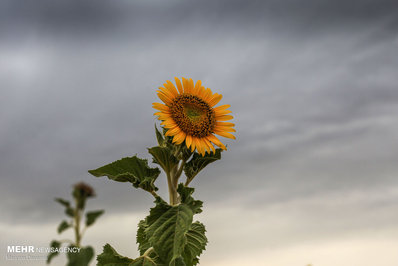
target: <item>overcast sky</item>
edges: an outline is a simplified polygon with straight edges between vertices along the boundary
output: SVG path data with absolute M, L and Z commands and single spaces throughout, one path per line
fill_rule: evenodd
M 193 182 L 196 198 L 205 201 L 204 212 L 196 218 L 207 224 L 209 244 L 201 260 L 203 266 L 287 266 L 312 264 L 316 266 L 397 266 L 398 260 L 398 79 L 398 4 L 392 0 L 227 1 L 101 0 L 48 0 L 26 1 L 4 0 L 0 2 L 0 230 L 3 265 L 22 265 L 4 261 L 5 246 L 23 244 L 45 246 L 56 236 L 56 226 L 63 218 L 62 208 L 53 201 L 54 197 L 70 197 L 71 185 L 79 181 L 90 183 L 97 191 L 98 196 L 88 204 L 89 209 L 104 208 L 106 213 L 86 236 L 84 242 L 95 246 L 97 253 L 107 241 L 122 254 L 131 257 L 137 256 L 135 241 L 136 225 L 153 204 L 151 196 L 128 185 L 90 176 L 87 171 L 124 157 L 134 155 L 149 158 L 145 148 L 155 145 L 152 102 L 158 102 L 155 89 L 176 76 L 202 80 L 203 85 L 224 96 L 220 104 L 231 104 L 237 131 L 237 141 L 224 140 L 229 148 L 221 161 L 212 165 Z M 165 176 L 160 176 L 159 187 L 165 188 Z

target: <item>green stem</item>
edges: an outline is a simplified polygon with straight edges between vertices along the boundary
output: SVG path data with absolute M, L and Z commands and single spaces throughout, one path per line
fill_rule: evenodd
M 78 247 L 80 247 L 81 236 L 80 233 L 80 219 L 81 219 L 80 215 L 80 211 L 78 207 L 78 202 L 79 201 L 75 200 L 76 205 L 75 210 L 74 224 L 75 234 L 75 245 Z
M 186 160 L 181 160 L 181 163 L 178 163 L 174 168 L 170 170 L 170 173 L 167 173 L 167 178 L 168 182 L 169 192 L 170 205 L 175 205 L 179 203 L 179 196 L 177 191 L 178 181 L 182 173 L 183 168 L 186 162 Z M 174 154 L 174 155 L 177 159 L 181 153 L 182 146 L 179 146 Z
M 184 185 L 184 186 L 188 186 L 189 184 L 193 179 L 194 178 L 190 179 L 187 179 Z
M 176 152 L 175 150 L 174 156 L 178 158 L 179 153 L 181 152 L 182 146 L 183 145 L 179 145 L 177 148 Z
M 153 251 L 155 250 L 153 249 L 155 248 L 151 247 L 145 251 L 143 255 L 143 256 L 147 256 Z
M 80 234 L 80 241 L 83 237 L 83 236 L 85 233 L 87 229 L 87 226 L 85 225 Z
M 167 173 L 167 177 L 169 193 L 169 201 L 172 206 L 176 204 L 177 204 L 177 193 L 176 188 L 173 183 L 172 178 L 173 178 L 171 174 L 172 173 Z
M 156 198 L 160 196 L 154 191 L 150 191 L 150 193 Z
M 187 161 L 183 159 L 181 162 L 180 166 L 177 171 L 176 174 L 177 178 L 177 182 L 178 182 L 178 178 L 181 176 L 184 166 L 186 162 Z

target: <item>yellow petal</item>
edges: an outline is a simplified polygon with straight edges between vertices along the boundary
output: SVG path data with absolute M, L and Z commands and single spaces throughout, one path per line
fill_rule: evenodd
M 214 111 L 219 111 L 224 110 L 231 107 L 229 104 L 224 104 L 226 105 L 222 105 L 214 108 Z
M 235 124 L 234 123 L 226 122 L 218 122 L 218 121 L 214 124 L 217 126 L 235 126 Z
M 168 108 L 166 105 L 159 103 L 153 103 L 152 106 L 155 109 L 162 111 L 170 112 L 169 106 Z
M 228 120 L 233 119 L 233 116 L 229 115 L 221 115 L 223 116 L 218 116 L 215 118 L 219 121 L 224 121 Z
M 177 88 L 180 94 L 183 94 L 184 92 L 180 79 L 179 79 L 176 77 L 175 76 L 175 80 L 177 87 Z
M 192 137 L 191 150 L 192 153 L 195 149 L 196 147 L 196 140 L 195 142 L 196 137 Z
M 191 146 L 192 142 L 192 136 L 188 135 L 186 137 L 186 144 L 188 148 Z
M 172 120 L 174 119 L 168 119 L 164 121 L 160 124 L 163 125 L 164 125 L 165 128 L 172 128 L 177 127 L 177 124 Z
M 186 136 L 186 133 L 185 133 L 181 131 L 181 132 L 174 136 L 173 139 L 173 144 L 174 142 L 178 145 L 181 144 L 184 140 Z
M 212 142 L 219 147 L 224 150 L 227 150 L 224 144 L 222 144 L 220 140 L 215 136 L 214 135 L 210 135 L 206 137 L 208 140 Z
M 233 135 L 227 132 L 223 131 L 219 131 L 215 129 L 214 132 L 214 133 L 227 138 L 235 139 L 237 138 Z
M 230 113 L 233 111 L 227 110 L 214 110 L 215 112 L 216 120 L 217 118 L 217 117 L 225 115 Z
M 199 95 L 201 84 L 201 80 L 198 80 L 192 91 L 192 94 L 197 95 Z M 192 79 L 191 78 L 190 81 L 192 81 L 192 85 L 193 83 Z
M 214 131 L 219 131 L 232 132 L 236 132 L 236 131 L 235 129 L 231 127 L 217 126 L 214 128 Z
M 164 85 L 172 94 L 174 97 L 178 96 L 178 93 L 174 85 L 171 81 L 167 80 L 165 84 Z
M 173 94 L 169 89 L 162 87 L 157 88 L 163 93 L 171 100 L 172 100 L 175 98 L 175 94 L 174 96 Z M 163 84 L 166 85 L 166 84 L 167 83 Z
M 201 154 L 203 156 L 205 152 L 204 148 L 202 144 L 202 143 L 198 137 L 196 140 L 196 148 L 199 154 Z
M 170 117 L 171 117 L 171 113 L 170 112 L 162 111 L 160 112 L 155 112 L 154 115 L 159 115 L 157 116 L 162 115 L 162 116 L 166 115 Z
M 212 107 L 214 106 L 221 100 L 222 96 L 221 94 L 216 93 L 214 94 L 213 94 L 212 98 L 211 96 L 208 102 L 208 104 Z
M 165 103 L 167 104 L 165 105 L 171 105 L 172 101 L 170 98 L 165 95 L 162 91 L 158 91 L 158 93 L 157 94 L 160 99 Z
M 184 90 L 185 93 L 189 93 L 191 92 L 188 82 L 188 80 L 183 77 L 182 78 L 182 82 Z
M 204 99 L 204 97 L 203 97 L 205 93 L 205 87 L 202 86 L 201 85 L 197 91 L 197 96 L 201 98 L 202 99 Z
M 175 128 L 170 129 L 169 128 L 165 134 L 165 136 L 172 136 L 176 135 L 181 132 L 180 128 L 179 127 L 175 127 Z
M 205 150 L 205 152 L 210 154 L 211 150 L 210 146 L 208 142 L 205 138 L 201 138 L 202 145 L 204 146 Z
M 202 154 L 201 152 L 202 156 L 204 156 L 208 149 L 209 149 L 204 140 L 202 139 L 204 138 L 200 138 L 199 140 L 202 152 Z
M 211 90 L 212 89 L 209 88 L 205 89 L 203 93 L 202 98 L 204 101 L 208 102 L 212 96 L 213 95 Z
M 209 148 L 209 154 L 210 152 L 210 148 L 215 154 L 216 151 L 214 147 L 211 143 L 207 138 L 203 138 L 203 139 Z
M 157 115 L 159 118 L 159 120 L 166 120 L 171 119 L 171 118 L 170 114 L 168 114 L 161 112 L 156 113 L 154 114 Z
M 190 87 L 191 94 L 194 90 L 194 83 L 191 77 L 188 82 L 188 86 Z

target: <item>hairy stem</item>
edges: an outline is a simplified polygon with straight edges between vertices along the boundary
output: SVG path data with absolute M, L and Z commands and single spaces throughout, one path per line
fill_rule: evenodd
M 178 181 L 182 173 L 183 168 L 186 162 L 187 161 L 183 159 L 177 165 L 170 170 L 170 173 L 167 173 L 168 184 L 169 188 L 169 193 L 170 205 L 175 205 L 179 203 L 179 196 L 177 191 Z M 175 157 L 178 158 L 182 151 L 181 150 L 181 146 L 179 146 L 174 154 Z
M 160 196 L 154 191 L 150 191 L 150 193 L 156 198 Z
M 176 187 L 174 186 L 172 173 L 166 173 L 167 175 L 168 186 L 169 192 L 169 199 L 170 205 L 174 205 L 177 204 L 177 194 Z
M 177 182 L 178 182 L 178 178 L 181 176 L 184 166 L 186 162 L 187 161 L 183 159 L 181 162 L 180 166 L 177 171 L 176 174 L 177 178 Z
M 78 202 L 79 201 L 75 200 L 76 207 L 75 208 L 74 222 L 75 236 L 75 245 L 78 247 L 80 247 L 81 236 L 80 233 L 80 211 L 78 207 Z
M 144 252 L 143 256 L 147 256 L 153 251 L 155 250 L 153 249 L 155 248 L 151 247 L 149 248 Z
M 187 179 L 184 185 L 184 186 L 188 186 L 189 184 L 192 180 L 193 179 Z

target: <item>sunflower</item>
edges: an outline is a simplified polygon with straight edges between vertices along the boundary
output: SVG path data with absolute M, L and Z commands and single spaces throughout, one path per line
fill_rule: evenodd
M 213 134 L 215 134 L 228 138 L 235 139 L 235 136 L 228 132 L 235 132 L 234 124 L 226 121 L 234 117 L 228 114 L 232 112 L 226 109 L 231 105 L 223 105 L 214 107 L 222 98 L 221 94 L 214 93 L 208 88 L 203 87 L 199 79 L 194 86 L 193 79 L 189 79 L 182 78 L 182 82 L 177 78 L 175 78 L 177 89 L 171 81 L 164 82 L 164 87 L 159 87 L 158 96 L 164 103 L 153 103 L 153 108 L 160 111 L 155 113 L 162 122 L 161 124 L 167 129 L 165 136 L 173 136 L 173 143 L 179 145 L 185 141 L 186 146 L 193 152 L 195 149 L 203 156 L 208 152 L 215 151 L 213 144 L 226 151 L 225 145 Z

